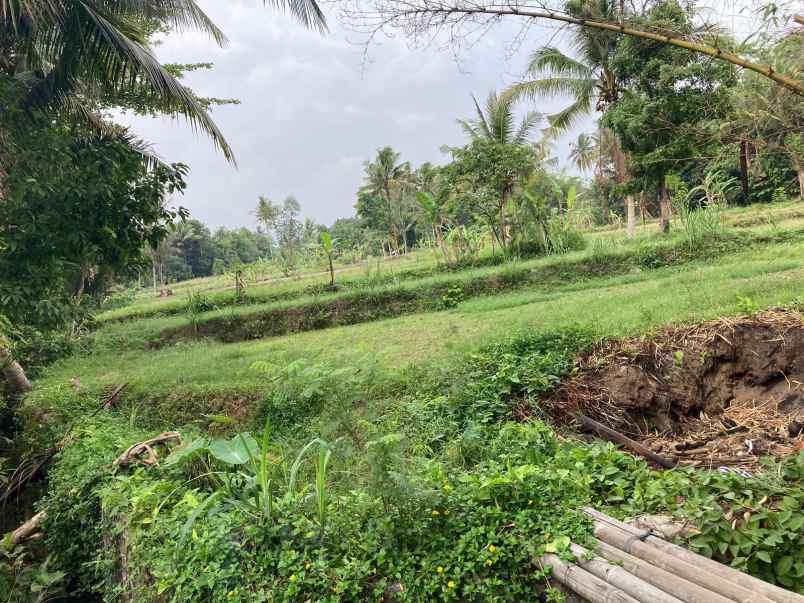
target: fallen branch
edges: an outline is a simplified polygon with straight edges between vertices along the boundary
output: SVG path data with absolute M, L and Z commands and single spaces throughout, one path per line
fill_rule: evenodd
M 108 410 L 112 408 L 123 391 L 129 386 L 127 382 L 116 387 L 111 394 L 107 397 L 102 405 L 103 409 Z
M 147 465 L 152 465 L 157 464 L 158 458 L 154 446 L 171 442 L 175 442 L 180 445 L 182 440 L 179 432 L 165 432 L 144 442 L 137 443 L 131 446 L 119 457 L 114 461 L 113 465 L 121 467 L 127 467 L 137 460 Z
M 13 547 L 31 538 L 37 533 L 39 528 L 46 518 L 47 514 L 46 511 L 41 511 L 10 533 L 10 545 Z
M 645 446 L 610 428 L 580 413 L 575 413 L 574 418 L 586 428 L 593 430 L 603 437 L 609 440 L 623 445 L 640 455 L 661 466 L 670 469 L 675 467 L 677 463 L 675 459 L 669 459 L 657 454 Z
M 520 7 L 515 3 L 480 2 L 464 0 L 406 0 L 401 2 L 376 2 L 379 7 L 374 13 L 364 10 L 345 10 L 345 18 L 359 24 L 376 20 L 378 25 L 374 27 L 374 33 L 392 27 L 408 32 L 419 33 L 454 27 L 463 22 L 474 22 L 485 17 L 487 21 L 509 17 L 560 22 L 589 29 L 599 30 L 649 40 L 699 53 L 755 72 L 774 81 L 797 95 L 804 96 L 804 84 L 794 76 L 777 72 L 771 65 L 757 63 L 711 43 L 690 39 L 683 34 L 670 31 L 651 31 L 629 23 L 575 17 L 566 12 L 547 9 L 535 10 Z M 800 23 L 800 17 L 793 18 Z

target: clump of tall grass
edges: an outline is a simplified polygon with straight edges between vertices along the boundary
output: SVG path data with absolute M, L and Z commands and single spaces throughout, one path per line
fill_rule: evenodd
M 694 197 L 695 188 L 691 192 L 686 183 L 676 176 L 668 176 L 667 183 L 672 193 L 671 201 L 688 244 L 691 249 L 697 248 L 702 243 L 721 234 L 723 230 L 722 207 L 716 203 L 706 203 L 700 204 Z

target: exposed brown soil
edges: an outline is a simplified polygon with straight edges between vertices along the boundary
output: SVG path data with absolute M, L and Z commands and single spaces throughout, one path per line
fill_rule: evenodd
M 782 456 L 804 449 L 804 326 L 804 315 L 779 309 L 758 315 L 711 321 L 695 325 L 670 328 L 647 337 L 607 342 L 578 360 L 578 373 L 559 388 L 553 402 L 553 409 L 560 416 L 581 412 L 639 441 L 665 456 L 676 457 L 681 464 L 709 467 L 729 466 L 754 467 L 762 455 Z

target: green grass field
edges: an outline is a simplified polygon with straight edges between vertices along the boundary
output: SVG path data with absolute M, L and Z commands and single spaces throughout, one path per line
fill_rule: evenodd
M 370 354 L 389 372 L 414 364 L 429 365 L 519 331 L 553 330 L 574 323 L 590 324 L 601 337 L 614 337 L 635 333 L 673 322 L 702 320 L 740 311 L 740 297 L 749 298 L 760 306 L 785 304 L 804 294 L 804 239 L 774 244 L 724 256 L 714 261 L 698 260 L 651 270 L 636 267 L 624 274 L 542 286 L 537 284 L 517 291 L 468 299 L 454 308 L 365 323 L 232 344 L 207 340 L 190 341 L 156 350 L 145 345 L 165 329 L 189 322 L 184 315 L 105 324 L 95 335 L 95 352 L 61 361 L 47 371 L 36 389 L 37 404 L 53 395 L 53 389 L 69 388 L 70 379 L 79 378 L 83 389 L 93 392 L 123 382 L 131 382 L 130 397 L 156 396 L 186 392 L 233 392 L 255 396 L 265 384 L 250 364 L 259 360 L 284 361 L 299 357 L 321 357 L 346 367 Z M 415 289 L 441 280 L 454 281 L 500 272 L 506 267 L 491 267 L 413 280 L 403 285 Z M 521 269 L 588 260 L 597 252 L 592 248 L 564 256 L 534 259 L 516 264 Z M 286 308 L 339 295 L 302 296 L 279 303 Z M 249 315 L 266 309 L 257 304 L 235 308 L 237 315 Z M 227 315 L 232 308 L 209 312 L 213 316 Z M 625 243 L 624 250 L 639 243 Z

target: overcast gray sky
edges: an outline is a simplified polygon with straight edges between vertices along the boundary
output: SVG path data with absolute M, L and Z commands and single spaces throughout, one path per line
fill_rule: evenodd
M 255 226 L 253 209 L 260 193 L 278 201 L 291 193 L 297 196 L 305 215 L 325 224 L 353 214 L 356 192 L 362 181 L 362 164 L 381 147 L 389 144 L 415 165 L 425 161 L 444 162 L 440 146 L 461 144 L 465 138 L 454 120 L 473 115 L 472 92 L 481 97 L 514 81 L 523 70 L 529 52 L 549 38 L 552 29 L 535 30 L 519 52 L 510 57 L 509 43 L 517 31 L 514 25 L 499 27 L 461 55 L 459 64 L 451 53 L 434 49 L 410 50 L 402 39 L 384 39 L 370 48 L 370 62 L 364 65 L 363 48 L 355 34 L 345 31 L 329 13 L 330 33 L 324 36 L 305 30 L 288 17 L 264 6 L 259 0 L 202 1 L 198 2 L 230 38 L 229 46 L 221 50 L 205 36 L 195 33 L 169 37 L 156 51 L 163 62 L 215 62 L 214 71 L 190 73 L 185 82 L 202 95 L 239 98 L 243 104 L 215 108 L 212 114 L 236 153 L 238 168 L 229 165 L 204 136 L 195 134 L 182 120 L 124 117 L 138 135 L 152 143 L 164 160 L 184 162 L 191 167 L 186 194 L 175 201 L 189 209 L 192 215 L 213 227 Z M 556 101 L 536 108 L 544 112 L 561 105 Z M 566 153 L 566 140 L 559 148 L 559 155 Z
M 228 165 L 207 138 L 195 134 L 182 120 L 123 117 L 143 139 L 152 142 L 164 160 L 184 162 L 191 167 L 187 192 L 178 202 L 211 227 L 255 226 L 253 210 L 260 193 L 278 202 L 291 193 L 297 196 L 305 215 L 325 224 L 352 214 L 357 190 L 362 183 L 362 162 L 373 157 L 379 147 L 390 145 L 416 166 L 424 161 L 445 162 L 440 146 L 461 144 L 465 139 L 455 119 L 473 116 L 472 93 L 483 99 L 490 90 L 499 89 L 520 78 L 531 50 L 552 41 L 556 28 L 548 23 L 536 24 L 515 53 L 510 47 L 523 21 L 512 19 L 495 28 L 472 47 L 462 51 L 457 62 L 452 53 L 434 48 L 411 50 L 403 39 L 382 39 L 369 48 L 370 62 L 364 62 L 364 48 L 358 35 L 341 28 L 334 13 L 329 13 L 330 32 L 323 36 L 307 30 L 285 15 L 263 6 L 261 0 L 197 0 L 230 39 L 229 47 L 219 49 L 207 36 L 195 33 L 170 36 L 156 50 L 163 62 L 215 62 L 215 70 L 190 73 L 185 81 L 201 95 L 239 98 L 243 104 L 215 108 L 213 116 L 235 151 L 239 168 Z M 700 0 L 705 16 L 736 32 L 753 29 L 760 0 Z M 557 153 L 564 161 L 569 139 L 594 127 L 591 119 L 559 142 Z M 536 109 L 547 114 L 565 105 L 561 100 L 543 102 Z

